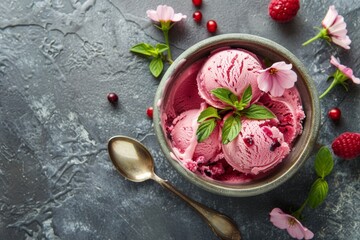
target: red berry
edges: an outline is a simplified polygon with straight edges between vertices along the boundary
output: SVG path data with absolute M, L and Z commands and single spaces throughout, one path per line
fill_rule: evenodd
M 333 141 L 332 145 L 332 149 L 335 155 L 336 155 L 344 159 L 352 159 L 357 157 L 360 156 L 360 133 L 350 132 L 345 132 L 340 135 Z
M 147 108 L 146 112 L 148 117 L 152 119 L 153 117 L 153 107 L 148 107 L 150 108 Z
M 118 97 L 116 93 L 108 93 L 107 98 L 109 102 L 114 104 L 115 103 L 118 101 Z
M 296 15 L 300 7 L 300 5 L 299 0 L 271 0 L 268 7 L 268 11 L 271 18 L 277 21 L 282 22 L 287 22 L 293 19 Z
M 333 108 L 328 111 L 328 116 L 331 120 L 335 121 L 339 121 L 341 117 L 341 110 L 338 108 Z
M 202 5 L 202 0 L 192 0 L 192 1 L 194 5 L 194 6 L 199 7 Z
M 202 13 L 199 11 L 195 11 L 193 14 L 193 18 L 195 22 L 201 22 L 202 18 Z
M 216 32 L 217 28 L 217 24 L 215 20 L 209 20 L 207 23 L 207 30 L 211 33 L 212 33 Z

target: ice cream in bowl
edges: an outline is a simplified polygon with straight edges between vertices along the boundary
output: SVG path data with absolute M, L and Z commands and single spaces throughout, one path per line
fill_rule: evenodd
M 290 52 L 279 44 L 261 37 L 245 34 L 225 34 L 206 39 L 194 45 L 182 53 L 167 70 L 160 83 L 155 97 L 154 108 L 154 125 L 156 134 L 164 154 L 174 168 L 187 179 L 201 188 L 220 195 L 243 197 L 257 195 L 271 190 L 292 177 L 308 158 L 315 143 L 319 131 L 320 113 L 317 91 L 303 64 Z

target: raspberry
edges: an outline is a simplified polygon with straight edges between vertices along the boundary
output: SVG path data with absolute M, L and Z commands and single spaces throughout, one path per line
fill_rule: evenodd
M 271 18 L 279 22 L 287 22 L 293 19 L 296 15 L 300 7 L 300 5 L 299 0 L 271 0 L 268 7 L 269 14 Z
M 335 139 L 332 144 L 332 149 L 335 155 L 336 155 L 344 159 L 352 159 L 357 157 L 360 156 L 360 133 L 349 132 L 345 132 L 340 135 L 336 138 Z

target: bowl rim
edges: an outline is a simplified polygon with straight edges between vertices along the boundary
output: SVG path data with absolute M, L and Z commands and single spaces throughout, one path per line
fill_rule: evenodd
M 312 149 L 316 142 L 320 127 L 320 105 L 317 91 L 313 81 L 307 72 L 305 67 L 301 61 L 293 54 L 283 46 L 271 40 L 255 35 L 239 33 L 229 33 L 215 36 L 205 39 L 191 46 L 181 54 L 176 59 L 166 71 L 161 80 L 157 89 L 154 100 L 154 127 L 157 138 L 161 148 L 166 158 L 175 169 L 188 180 L 199 187 L 210 192 L 224 196 L 239 197 L 255 196 L 269 191 L 279 186 L 293 176 L 302 166 L 306 161 L 311 153 Z M 184 64 L 184 59 L 188 59 L 189 56 L 206 47 L 215 46 L 226 41 L 235 41 L 257 45 L 266 49 L 276 50 L 276 53 L 287 59 L 291 59 L 291 61 L 296 67 L 303 80 L 312 101 L 310 107 L 313 116 L 310 120 L 311 132 L 300 152 L 299 158 L 291 167 L 275 178 L 265 182 L 261 185 L 245 187 L 238 189 L 216 184 L 216 181 L 207 181 L 186 169 L 177 161 L 172 158 L 170 153 L 171 149 L 169 148 L 161 125 L 159 101 L 162 99 L 163 91 L 166 87 L 168 81 L 170 81 L 173 73 Z

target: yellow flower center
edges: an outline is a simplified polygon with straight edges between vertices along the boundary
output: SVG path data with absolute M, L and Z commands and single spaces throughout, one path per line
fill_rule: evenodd
M 276 73 L 277 72 L 279 71 L 275 68 L 270 68 L 269 73 L 272 75 Z

